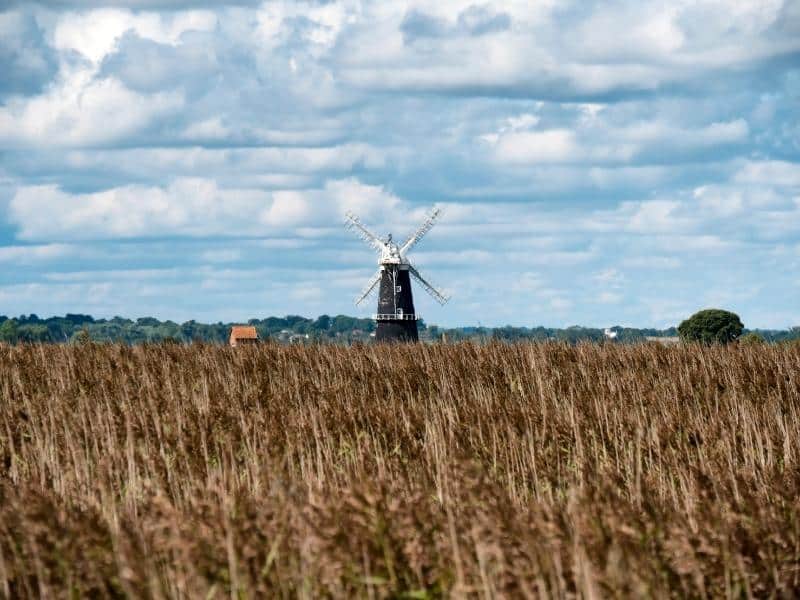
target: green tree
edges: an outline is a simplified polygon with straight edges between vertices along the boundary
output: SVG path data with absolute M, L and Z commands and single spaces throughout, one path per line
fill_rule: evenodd
M 331 323 L 332 319 L 329 315 L 323 314 L 317 318 L 313 325 L 314 330 L 321 332 L 326 332 L 331 327 Z
M 89 330 L 85 326 L 82 329 L 78 331 L 73 335 L 71 339 L 72 343 L 75 343 L 81 345 L 89 344 L 92 340 Z
M 0 341 L 10 343 L 16 343 L 18 338 L 17 327 L 17 323 L 15 319 L 10 319 L 4 321 L 0 326 Z
M 17 335 L 18 341 L 25 342 L 45 342 L 50 341 L 50 335 L 47 327 L 44 325 L 36 323 L 27 323 L 29 324 L 19 325 L 17 329 Z
M 744 327 L 738 315 L 731 312 L 719 309 L 706 309 L 696 313 L 681 323 L 678 328 L 679 337 L 684 341 L 693 342 L 699 342 L 707 344 L 716 343 L 728 343 L 737 339 L 742 333 Z
M 744 335 L 739 338 L 739 343 L 744 344 L 761 344 L 766 343 L 766 339 L 760 333 L 751 331 Z

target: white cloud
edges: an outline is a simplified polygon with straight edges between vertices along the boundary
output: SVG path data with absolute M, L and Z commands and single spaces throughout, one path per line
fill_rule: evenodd
M 443 3 L 405 10 L 381 10 L 379 22 L 358 24 L 339 49 L 347 82 L 374 89 L 415 90 L 461 93 L 471 89 L 499 95 L 569 99 L 620 92 L 645 91 L 697 81 L 717 69 L 745 68 L 765 59 L 798 50 L 800 42 L 789 34 L 772 30 L 780 14 L 781 0 L 764 3 L 688 2 L 665 7 L 658 3 L 628 3 L 612 7 L 585 5 L 565 19 L 553 11 L 553 3 L 504 3 L 511 27 L 500 36 L 453 36 L 449 30 L 463 6 Z M 431 23 L 440 23 L 421 43 L 405 43 L 399 33 L 408 14 L 416 10 Z M 377 52 L 359 52 L 364 47 L 375 48 Z M 364 14 L 375 19 L 374 11 Z
M 349 2 L 316 3 L 312 2 L 300 1 L 296 2 L 269 2 L 262 5 L 256 15 L 257 31 L 262 42 L 271 48 L 283 41 L 287 33 L 285 24 L 287 20 L 302 18 L 306 26 L 303 32 L 303 37 L 311 46 L 312 53 L 318 56 L 333 46 L 346 23 L 352 23 L 360 10 L 357 3 Z
M 666 142 L 670 145 L 679 145 L 683 148 L 702 148 L 722 144 L 739 142 L 747 139 L 749 128 L 745 119 L 737 119 L 729 122 L 715 122 L 703 127 L 691 128 L 677 128 L 675 125 L 657 121 L 645 122 L 622 128 L 618 132 L 621 139 L 641 145 L 648 144 L 662 144 Z
M 230 129 L 223 124 L 221 118 L 217 116 L 198 122 L 190 124 L 184 131 L 181 136 L 185 139 L 190 140 L 224 140 L 229 137 L 231 133 Z
M 548 303 L 550 309 L 557 313 L 564 313 L 573 307 L 574 303 L 570 300 L 562 297 L 557 296 L 550 299 Z
M 325 175 L 331 173 L 347 173 L 359 166 L 369 169 L 377 169 L 384 166 L 390 154 L 387 150 L 360 143 L 349 143 L 340 145 L 317 147 L 235 147 L 209 148 L 198 146 L 95 150 L 91 149 L 72 150 L 65 153 L 65 160 L 68 166 L 80 169 L 95 169 L 120 172 L 138 179 L 156 175 L 160 177 L 181 176 L 203 176 L 213 172 L 221 179 L 231 176 L 238 180 L 269 177 L 278 178 L 264 182 L 270 185 L 288 187 L 307 180 L 291 179 L 291 175 Z
M 512 132 L 500 135 L 495 144 L 495 155 L 500 161 L 514 163 L 570 162 L 578 159 L 580 150 L 573 132 L 562 129 L 555 129 L 542 131 Z
M 681 217 L 678 210 L 681 206 L 680 202 L 669 200 L 655 200 L 639 203 L 626 203 L 622 208 L 623 212 L 629 209 L 630 213 L 625 227 L 632 231 L 646 233 L 677 233 L 685 231 L 693 226 L 692 221 L 687 218 Z
M 204 251 L 201 255 L 201 259 L 205 262 L 215 263 L 236 262 L 242 258 L 242 253 L 240 249 L 236 248 L 231 248 L 227 249 L 215 249 Z
M 67 257 L 76 253 L 76 249 L 72 245 L 52 243 L 51 244 L 20 246 L 0 246 L 0 263 L 4 263 L 14 265 L 44 263 Z
M 658 256 L 650 256 L 630 256 L 623 259 L 621 264 L 626 267 L 637 268 L 652 270 L 676 269 L 682 267 L 682 262 L 678 257 Z
M 603 304 L 616 304 L 620 303 L 623 299 L 622 294 L 614 292 L 608 291 L 601 291 L 597 296 L 597 301 Z
M 157 119 L 174 113 L 182 107 L 184 102 L 181 94 L 174 92 L 143 95 L 127 89 L 120 82 L 113 79 L 91 80 L 87 73 L 65 81 L 60 85 L 51 88 L 46 94 L 30 99 L 16 98 L 0 108 L 0 146 L 78 146 L 104 144 L 138 134 Z
M 515 165 L 597 163 L 626 163 L 638 158 L 646 162 L 660 161 L 669 156 L 719 146 L 744 142 L 748 138 L 749 128 L 743 118 L 728 122 L 715 122 L 702 127 L 686 128 L 660 120 L 654 120 L 621 126 L 603 122 L 598 117 L 599 111 L 594 111 L 594 116 L 587 120 L 584 113 L 575 123 L 574 128 L 543 129 L 539 130 L 531 129 L 540 121 L 536 120 L 522 120 L 524 127 L 504 125 L 496 132 L 481 135 L 480 139 L 489 145 L 497 162 Z
M 604 286 L 611 287 L 619 287 L 624 280 L 624 275 L 615 268 L 609 267 L 595 273 L 592 277 L 593 280 Z
M 3 75 L 0 79 L 0 93 L 36 93 L 53 77 L 57 68 L 57 57 L 52 48 L 47 45 L 42 28 L 33 16 L 19 11 L 0 11 L 0 63 Z
M 126 31 L 134 31 L 141 37 L 162 43 L 177 44 L 181 35 L 188 31 L 210 31 L 217 25 L 217 17 L 212 11 L 185 11 L 164 15 L 153 12 L 132 12 L 128 10 L 107 8 L 65 14 L 58 20 L 53 33 L 53 43 L 59 50 L 70 50 L 78 52 L 93 62 L 98 63 L 108 54 L 113 51 L 117 42 Z
M 178 278 L 183 271 L 175 268 L 166 268 L 164 269 L 123 269 L 61 272 L 55 273 L 47 273 L 43 276 L 47 281 L 56 282 L 72 282 L 107 283 L 113 281 L 151 281 L 156 280 L 161 281 Z
M 789 186 L 800 187 L 800 163 L 772 160 L 774 161 L 746 161 L 742 168 L 738 171 L 735 177 L 735 182 L 740 183 L 773 186 Z
M 23 187 L 17 190 L 9 205 L 10 221 L 18 227 L 20 239 L 111 239 L 162 236 L 253 236 L 274 233 L 286 228 L 325 226 L 340 222 L 346 209 L 357 210 L 365 217 L 384 216 L 399 205 L 400 200 L 379 186 L 366 185 L 354 179 L 330 181 L 321 189 L 267 192 L 256 189 L 226 189 L 218 187 L 213 180 L 198 178 L 180 178 L 165 187 L 126 186 L 89 194 L 70 194 L 52 185 Z
M 618 63 L 627 61 L 633 51 L 639 59 L 658 59 L 678 52 L 686 42 L 686 37 L 676 21 L 678 14 L 678 7 L 670 7 L 659 10 L 647 6 L 634 4 L 628 9 L 613 11 L 597 9 L 590 17 L 579 23 L 574 34 L 581 43 L 573 45 L 578 56 L 588 62 L 607 63 Z

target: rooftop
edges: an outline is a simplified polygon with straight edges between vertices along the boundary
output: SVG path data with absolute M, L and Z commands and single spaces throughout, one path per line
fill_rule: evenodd
M 231 337 L 237 339 L 257 339 L 258 337 L 255 326 L 233 326 L 231 329 Z

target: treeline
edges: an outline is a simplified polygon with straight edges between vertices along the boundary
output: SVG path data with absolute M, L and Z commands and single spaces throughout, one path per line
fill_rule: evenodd
M 232 323 L 199 323 L 193 320 L 182 323 L 148 317 L 139 318 L 135 320 L 118 317 L 110 319 L 94 319 L 91 315 L 75 314 L 42 319 L 32 314 L 11 318 L 0 315 L 0 342 L 15 344 L 23 342 L 72 343 L 83 341 L 116 342 L 131 344 L 166 341 L 185 343 L 196 341 L 214 343 L 227 343 Z M 261 339 L 270 339 L 281 342 L 323 342 L 346 343 L 369 340 L 375 328 L 374 320 L 343 315 L 334 316 L 324 315 L 314 319 L 290 315 L 285 317 L 272 317 L 248 320 L 248 324 L 255 326 Z M 473 327 L 445 328 L 420 322 L 420 338 L 424 341 L 498 340 L 507 341 L 536 340 L 556 340 L 574 343 L 582 341 L 609 341 L 603 329 L 576 326 L 564 328 L 530 327 Z M 649 337 L 677 337 L 677 329 L 625 328 L 617 326 L 609 329 L 615 342 L 634 343 L 643 341 Z M 755 330 L 765 341 L 778 342 L 800 339 L 800 326 L 785 330 Z
M 169 320 L 163 321 L 150 317 L 143 317 L 135 320 L 119 317 L 108 319 L 94 319 L 91 315 L 69 314 L 63 317 L 52 317 L 43 319 L 33 314 L 14 318 L 0 316 L 0 341 L 13 344 L 21 342 L 38 342 L 67 343 L 81 341 L 121 342 L 131 344 L 148 342 L 171 341 L 186 343 L 195 341 L 215 343 L 228 342 L 231 325 L 242 323 L 200 323 L 193 320 L 182 323 L 177 323 Z M 290 315 L 282 318 L 250 319 L 247 324 L 255 326 L 260 338 L 290 341 L 298 340 L 349 339 L 367 339 L 374 328 L 374 322 L 370 319 L 360 319 L 343 315 L 332 317 L 324 315 L 316 319 Z
M 662 330 L 650 328 L 639 329 L 616 326 L 609 329 L 614 338 L 607 336 L 604 329 L 576 326 L 565 328 L 529 327 L 519 327 L 505 326 L 496 328 L 468 327 L 451 330 L 445 330 L 447 336 L 456 339 L 487 338 L 505 341 L 536 340 L 554 340 L 575 343 L 583 341 L 607 341 L 612 338 L 615 342 L 628 343 L 633 343 L 645 341 L 647 337 L 677 337 L 677 331 L 674 327 Z

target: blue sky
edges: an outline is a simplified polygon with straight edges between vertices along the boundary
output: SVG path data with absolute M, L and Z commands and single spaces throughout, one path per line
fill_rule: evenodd
M 86 312 L 94 315 L 231 321 L 271 315 L 370 314 L 375 307 L 354 308 L 352 300 L 375 269 L 376 255 L 340 226 L 345 210 L 353 210 L 376 232 L 404 237 L 434 203 L 445 209 L 444 217 L 411 255 L 423 274 L 454 296 L 444 309 L 417 289 L 418 312 L 430 323 L 455 324 L 672 326 L 698 309 L 713 306 L 737 311 L 747 327 L 781 328 L 800 324 L 800 0 L 708 0 L 664 2 L 370 2 L 249 2 L 60 0 L 53 2 L 9 2 L 0 14 L 0 314 Z

